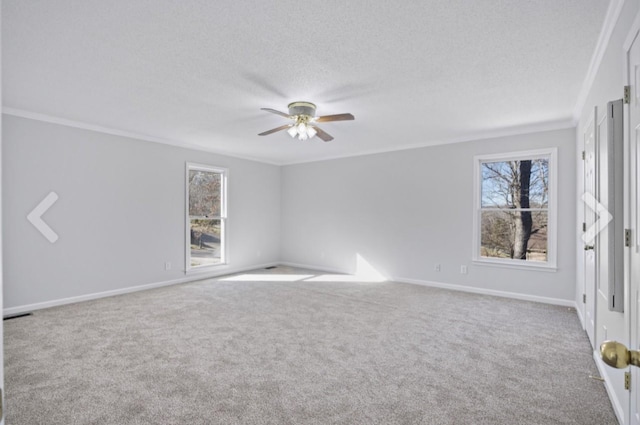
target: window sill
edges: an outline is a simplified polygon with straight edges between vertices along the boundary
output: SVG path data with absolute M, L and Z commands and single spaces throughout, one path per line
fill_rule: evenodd
M 229 263 L 220 263 L 218 264 L 210 265 L 187 269 L 185 272 L 186 275 L 192 275 L 209 274 L 212 272 L 229 268 Z
M 530 263 L 524 264 L 516 263 L 509 261 L 505 261 L 485 259 L 473 259 L 472 262 L 475 265 L 486 267 L 498 267 L 531 271 L 554 272 L 554 273 L 558 271 L 558 269 L 555 265 Z

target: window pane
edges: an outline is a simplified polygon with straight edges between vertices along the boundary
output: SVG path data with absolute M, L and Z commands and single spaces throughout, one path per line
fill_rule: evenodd
M 203 266 L 217 264 L 221 263 L 221 220 L 217 219 L 213 220 L 209 219 L 190 219 L 190 263 L 191 267 Z
M 517 259 L 529 261 L 546 262 L 548 254 L 547 247 L 548 215 L 546 211 L 481 211 L 481 241 L 480 256 L 487 258 L 510 259 Z
M 503 208 L 507 209 L 520 208 L 548 208 L 548 158 L 542 159 L 510 161 L 484 162 L 481 165 L 482 174 L 481 205 L 484 208 Z
M 220 216 L 221 212 L 221 174 L 216 172 L 197 170 L 189 170 L 189 216 L 213 217 Z
M 547 208 L 548 205 L 549 159 L 543 159 L 531 160 L 530 185 L 529 195 L 530 203 L 530 208 Z

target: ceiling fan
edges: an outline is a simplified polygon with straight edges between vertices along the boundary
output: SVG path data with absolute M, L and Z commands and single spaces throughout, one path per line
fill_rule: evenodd
M 259 136 L 263 136 L 287 129 L 288 134 L 293 138 L 297 137 L 300 141 L 310 139 L 317 135 L 321 139 L 326 142 L 333 140 L 333 137 L 315 125 L 317 123 L 335 121 L 354 120 L 354 115 L 347 113 L 315 117 L 316 105 L 312 103 L 303 101 L 292 102 L 288 106 L 289 114 L 269 108 L 260 108 L 263 110 L 293 120 L 292 122 L 270 130 L 260 133 Z

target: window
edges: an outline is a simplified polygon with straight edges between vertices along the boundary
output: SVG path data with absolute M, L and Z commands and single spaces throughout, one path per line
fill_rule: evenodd
M 202 165 L 188 163 L 186 169 L 187 198 L 186 203 L 187 214 L 186 233 L 186 270 L 190 270 L 223 264 L 225 264 L 226 194 L 226 181 L 227 171 L 223 169 Z
M 475 158 L 475 180 L 474 245 L 473 259 L 478 262 L 516 266 L 556 268 L 556 201 L 555 196 L 556 178 L 555 167 L 556 149 L 542 150 L 499 155 L 479 156 Z

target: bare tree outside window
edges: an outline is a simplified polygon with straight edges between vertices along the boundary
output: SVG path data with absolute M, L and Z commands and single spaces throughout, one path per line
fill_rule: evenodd
M 533 158 L 535 159 L 481 162 L 480 249 L 480 256 L 485 258 L 508 259 L 542 262 L 548 262 L 548 231 L 549 162 L 549 158 Z
M 188 197 L 189 233 L 188 237 L 189 245 L 189 256 L 188 263 L 191 268 L 196 267 L 214 265 L 222 263 L 224 258 L 223 246 L 224 230 L 224 222 L 225 218 L 223 201 L 224 191 L 224 172 L 211 169 L 189 168 L 187 181 Z

